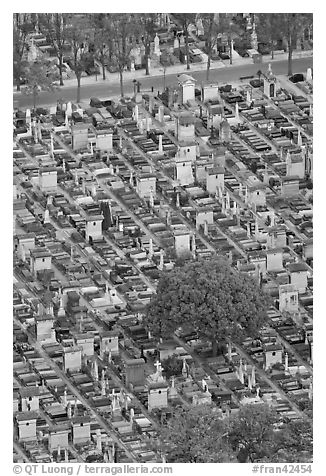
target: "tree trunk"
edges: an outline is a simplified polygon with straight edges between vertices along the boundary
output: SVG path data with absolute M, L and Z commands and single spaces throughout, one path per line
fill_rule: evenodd
M 20 82 L 21 68 L 21 64 L 22 63 L 18 62 L 16 73 L 16 90 L 19 91 L 20 91 L 21 87 L 20 86 Z
M 288 45 L 288 76 L 291 76 L 292 74 L 292 57 L 293 47 L 292 42 L 292 38 L 290 35 Z
M 33 94 L 33 109 L 35 113 L 36 105 L 36 100 L 37 92 L 35 88 L 34 87 Z
M 149 69 L 149 64 L 150 49 L 150 45 L 147 44 L 145 48 L 145 74 L 148 75 L 150 74 Z
M 211 60 L 211 48 L 209 48 L 208 55 L 207 63 L 206 78 L 207 82 L 209 80 L 209 76 Z
M 64 85 L 63 80 L 63 75 L 62 77 L 63 73 L 63 60 L 62 62 L 63 58 L 62 55 L 59 55 L 58 60 L 59 58 L 59 63 L 58 65 L 59 69 L 60 85 L 61 86 L 63 86 Z
M 77 84 L 77 98 L 76 102 L 79 103 L 80 101 L 80 97 L 81 81 L 81 74 L 77 73 L 79 74 L 76 74 Z
M 102 79 L 105 80 L 106 80 L 106 74 L 105 63 L 104 65 L 105 61 L 103 56 L 102 59 L 101 63 L 102 69 Z
M 217 354 L 217 342 L 215 338 L 214 337 L 212 344 L 212 352 L 214 358 Z
M 232 41 L 230 38 L 229 43 L 230 59 L 230 65 L 232 65 Z
M 185 31 L 185 42 L 186 56 L 187 70 L 191 69 L 190 68 L 189 59 L 189 52 L 188 35 L 188 29 L 186 26 Z
M 121 98 L 124 97 L 123 82 L 123 69 L 120 68 L 119 72 L 120 80 L 120 84 Z

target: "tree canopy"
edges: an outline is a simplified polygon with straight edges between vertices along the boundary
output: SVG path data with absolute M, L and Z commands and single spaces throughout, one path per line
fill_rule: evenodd
M 175 267 L 172 271 L 164 272 L 159 282 L 156 295 L 153 296 L 149 305 L 144 320 L 146 326 L 150 329 L 152 333 L 164 337 L 169 337 L 180 327 L 186 325 L 213 342 L 230 339 L 239 340 L 245 335 L 255 336 L 260 328 L 266 323 L 268 298 L 251 278 L 241 274 L 232 268 L 226 260 L 219 258 L 214 258 L 210 260 L 201 260 L 186 263 L 180 267 Z
M 214 412 L 210 406 L 202 405 L 197 407 L 185 408 L 177 408 L 174 412 L 172 417 L 161 431 L 160 438 L 163 452 L 167 455 L 168 462 L 189 463 L 226 463 L 231 461 L 235 461 L 235 454 L 226 443 L 227 430 L 225 422 L 219 418 L 218 412 Z
M 285 420 L 283 421 L 273 408 L 266 404 L 248 404 L 240 407 L 238 413 L 222 418 L 220 411 L 210 405 L 203 405 L 187 408 L 176 408 L 166 426 L 161 429 L 160 435 L 161 447 L 169 462 L 198 463 L 249 462 L 310 462 L 312 457 L 312 423 L 300 420 L 291 421 Z

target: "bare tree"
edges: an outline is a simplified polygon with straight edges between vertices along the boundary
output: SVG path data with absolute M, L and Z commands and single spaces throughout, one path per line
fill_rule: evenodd
M 41 31 L 48 40 L 55 51 L 55 54 L 58 60 L 59 75 L 60 81 L 60 86 L 64 85 L 63 80 L 63 66 L 64 48 L 67 43 L 67 18 L 65 14 L 59 13 L 46 13 L 44 14 L 38 14 L 38 24 Z
M 130 60 L 130 53 L 133 46 L 133 39 L 139 34 L 139 26 L 135 14 L 111 14 L 110 19 L 112 33 L 113 55 L 115 58 L 119 69 L 121 97 L 124 97 L 123 80 L 123 73 Z
M 136 15 L 139 22 L 141 38 L 145 48 L 145 63 L 146 75 L 149 75 L 149 61 L 151 49 L 151 44 L 154 39 L 155 26 L 157 15 L 156 13 L 152 13 L 148 14 L 141 13 Z
M 69 21 L 69 25 L 67 25 L 67 38 L 69 43 L 71 47 L 72 57 L 72 61 L 71 68 L 74 72 L 76 77 L 77 83 L 77 97 L 76 101 L 79 102 L 80 98 L 81 80 L 82 74 L 85 70 L 89 59 L 89 55 L 87 47 L 87 42 L 90 36 L 90 27 L 89 23 L 84 18 L 80 18 L 76 16 Z
M 209 79 L 209 75 L 211 62 L 211 58 L 214 46 L 216 45 L 218 32 L 219 31 L 218 24 L 215 20 L 215 14 L 211 13 L 205 14 L 201 14 L 203 22 L 204 29 L 206 33 L 206 43 L 207 61 L 206 78 L 207 82 Z
M 36 105 L 36 100 L 38 95 L 40 91 L 54 91 L 57 87 L 55 83 L 59 78 L 59 75 L 56 68 L 54 69 L 53 65 L 50 61 L 44 60 L 36 61 L 28 65 L 24 72 L 26 79 L 26 85 L 24 86 L 23 93 L 27 95 L 33 95 L 33 106 L 35 111 Z
M 15 13 L 13 16 L 13 76 L 15 80 L 16 84 L 17 91 L 21 91 L 20 90 L 21 75 L 23 66 L 23 60 L 24 54 L 27 48 L 28 30 L 27 25 L 27 14 L 23 14 Z
M 101 65 L 102 69 L 102 77 L 104 81 L 106 78 L 106 65 L 112 49 L 112 33 L 110 21 L 107 14 L 92 14 L 93 34 L 93 38 L 92 38 L 94 42 L 95 54 L 99 61 Z

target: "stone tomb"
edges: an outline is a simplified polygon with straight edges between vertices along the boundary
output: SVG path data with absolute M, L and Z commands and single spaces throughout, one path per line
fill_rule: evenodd
M 126 381 L 126 385 L 129 386 L 129 385 L 136 386 L 143 386 L 145 382 L 145 363 L 144 359 L 140 358 L 141 359 L 135 359 L 127 360 L 125 363 Z
M 176 179 L 179 183 L 182 186 L 186 185 L 190 185 L 194 183 L 194 178 L 192 168 L 192 163 L 191 159 L 176 157 L 175 159 L 176 175 Z
M 71 422 L 72 428 L 72 432 L 73 444 L 83 444 L 88 442 L 91 440 L 90 435 L 90 418 L 85 416 L 79 416 L 81 417 L 76 417 L 72 418 Z
M 37 413 L 32 411 L 28 411 L 20 413 L 16 416 L 16 420 L 18 427 L 18 435 L 19 441 L 31 441 L 36 440 L 36 427 Z
M 274 272 L 281 271 L 283 268 L 283 249 L 281 248 L 273 248 L 275 249 L 271 249 L 267 250 L 266 255 L 266 260 L 267 272 Z
M 84 149 L 88 147 L 88 124 L 78 123 L 72 126 L 72 148 L 74 151 Z
M 68 429 L 64 427 L 60 428 L 61 427 L 56 428 L 50 431 L 49 433 L 48 444 L 48 448 L 51 453 L 59 448 L 63 449 L 69 447 L 69 443 L 68 439 L 69 431 Z
M 182 104 L 188 103 L 186 102 L 188 101 L 194 101 L 195 99 L 195 79 L 189 75 L 187 74 L 182 74 L 178 75 L 178 81 L 181 92 L 181 100 Z
M 106 331 L 108 332 L 103 332 L 100 337 L 100 355 L 103 356 L 105 352 L 106 353 L 110 353 L 110 351 L 112 355 L 118 355 L 119 353 L 119 331 Z
M 291 284 L 279 285 L 279 308 L 280 312 L 297 313 L 299 308 L 298 295 L 298 291 L 295 285 Z
M 20 389 L 20 393 L 21 409 L 23 412 L 26 411 L 35 411 L 39 410 L 39 404 L 40 388 L 35 386 L 33 387 L 25 387 Z
M 225 171 L 223 167 L 213 167 L 212 169 L 208 169 L 206 172 L 206 188 L 208 193 L 214 196 L 219 189 L 224 193 L 224 177 Z
M 63 367 L 65 372 L 68 370 L 74 372 L 79 372 L 81 369 L 81 363 L 82 347 L 78 346 L 73 346 L 69 347 L 64 347 L 63 350 Z
M 105 218 L 101 215 L 95 215 L 91 216 L 91 215 L 86 218 L 86 224 L 85 237 L 87 242 L 88 242 L 90 238 L 94 240 L 98 240 L 102 239 L 103 236 L 102 231 L 102 223 L 104 219 Z
M 190 234 L 189 230 L 185 227 L 186 228 L 175 230 L 174 233 L 174 239 L 175 251 L 177 255 L 177 256 L 181 256 L 190 252 Z
M 283 348 L 281 345 L 272 343 L 273 344 L 267 344 L 263 345 L 264 359 L 264 366 L 265 370 L 269 369 L 271 367 L 276 364 L 282 363 L 282 358 Z

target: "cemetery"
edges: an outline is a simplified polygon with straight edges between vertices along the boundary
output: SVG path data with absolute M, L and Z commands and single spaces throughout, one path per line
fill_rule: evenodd
M 66 103 L 41 110 L 13 110 L 13 211 L 14 275 L 13 298 L 13 401 L 14 452 L 33 462 L 165 463 L 170 457 L 158 451 L 161 426 L 172 418 L 174 410 L 208 405 L 226 418 L 237 413 L 244 405 L 268 404 L 283 421 L 311 421 L 313 358 L 313 204 L 311 191 L 313 155 L 311 94 L 305 94 L 305 88 L 312 90 L 312 79 L 308 70 L 301 88 L 273 73 L 271 65 L 262 72 L 260 88 L 254 88 L 247 79 L 228 84 L 208 84 L 196 95 L 196 80 L 188 73 L 175 77 L 175 86 L 158 93 L 138 90 L 128 101 L 115 97 L 107 107 L 105 99 Z M 210 339 L 183 325 L 169 336 L 155 336 L 145 324 L 145 314 L 163 275 L 177 268 L 180 263 L 214 259 L 223 257 L 236 273 L 251 278 L 269 298 L 266 324 L 254 335 L 220 346 L 216 354 Z M 162 36 L 156 35 L 154 48 L 159 59 Z M 135 51 L 134 69 L 140 63 L 140 51 Z M 170 375 L 170 360 L 178 371 Z

